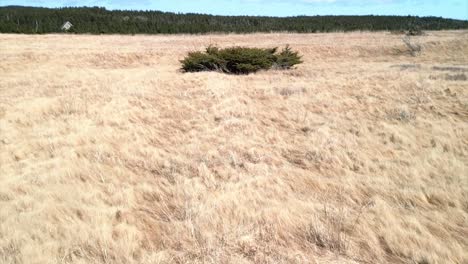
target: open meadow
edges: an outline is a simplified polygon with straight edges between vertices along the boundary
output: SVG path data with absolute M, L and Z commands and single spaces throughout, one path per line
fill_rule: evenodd
M 372 33 L 209 35 L 104 36 L 82 35 L 0 35 L 0 263 L 92 263 L 406 263 L 423 264 L 468 262 L 468 31 L 430 31 L 412 39 L 423 48 L 419 55 L 411 57 L 401 35 L 386 32 Z M 264 71 L 248 75 L 229 75 L 215 72 L 183 73 L 179 62 L 189 51 L 202 50 L 212 43 L 220 46 L 283 47 L 287 44 L 302 54 L 304 63 L 289 71 Z

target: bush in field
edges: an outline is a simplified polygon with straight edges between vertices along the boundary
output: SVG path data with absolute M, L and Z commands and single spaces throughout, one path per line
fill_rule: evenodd
M 415 20 L 413 21 L 411 21 L 408 25 L 406 33 L 407 36 L 419 36 L 424 35 L 424 33 L 421 28 L 421 27 L 417 21 Z
M 198 52 L 190 52 L 185 59 L 181 61 L 182 65 L 182 69 L 187 72 L 211 71 L 220 71 L 225 64 L 225 62 L 218 57 L 214 55 L 208 53 Z
M 280 69 L 289 69 L 293 67 L 295 65 L 302 63 L 301 56 L 299 56 L 298 52 L 292 51 L 288 44 L 279 54 L 275 55 L 276 56 L 275 67 L 279 68 Z
M 421 45 L 417 43 L 412 40 L 411 36 L 407 35 L 406 36 L 402 38 L 402 40 L 406 46 L 408 50 L 408 51 L 411 55 L 412 56 L 416 56 L 420 54 L 422 50 L 422 49 Z
M 418 27 L 412 27 L 414 28 L 410 28 L 406 33 L 406 35 L 411 36 L 419 36 L 424 35 L 424 32 Z
M 190 52 L 187 57 L 181 61 L 182 65 L 182 69 L 186 72 L 213 71 L 218 71 L 226 73 L 239 74 L 247 74 L 261 70 L 267 70 L 272 68 L 283 69 L 289 69 L 295 65 L 301 63 L 300 57 L 297 52 L 293 52 L 289 46 L 288 46 L 279 53 L 277 53 L 277 48 L 266 49 L 256 48 L 234 47 L 223 49 L 214 46 L 210 46 L 203 52 Z

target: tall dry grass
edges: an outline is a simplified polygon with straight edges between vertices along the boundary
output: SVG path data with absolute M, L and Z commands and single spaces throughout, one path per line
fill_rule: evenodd
M 468 83 L 457 75 L 468 75 L 468 35 L 466 31 L 429 32 L 415 40 L 424 48 L 419 56 L 411 57 L 400 37 L 389 33 L 280 34 L 184 36 L 148 36 L 0 35 L 0 263 L 468 263 Z M 244 76 L 232 76 L 215 73 L 184 74 L 178 71 L 180 59 L 189 51 L 201 49 L 210 44 L 270 47 L 288 44 L 303 54 L 305 63 L 291 71 L 273 71 Z

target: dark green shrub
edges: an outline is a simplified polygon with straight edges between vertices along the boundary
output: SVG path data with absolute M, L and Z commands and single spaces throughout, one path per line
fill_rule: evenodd
M 181 61 L 182 65 L 182 69 L 187 72 L 211 71 L 220 71 L 224 70 L 221 67 L 227 63 L 215 55 L 207 53 L 199 52 L 190 52 L 185 59 Z
M 299 52 L 292 51 L 288 44 L 277 56 L 276 54 L 276 59 L 275 66 L 280 69 L 289 69 L 293 67 L 295 65 L 302 63 L 301 58 L 298 53 Z
M 237 47 L 233 47 L 224 49 L 220 49 L 214 46 L 210 46 L 206 48 L 205 52 L 190 52 L 187 57 L 181 61 L 182 65 L 182 69 L 186 72 L 213 71 L 218 71 L 226 73 L 239 74 L 246 74 L 259 71 L 260 70 L 267 70 L 272 68 L 281 69 L 289 69 L 293 66 L 302 62 L 297 52 L 293 52 L 288 45 L 281 53 L 277 54 L 277 48 L 268 49 Z
M 251 72 L 255 72 L 262 69 L 270 69 L 275 61 L 274 50 L 254 48 L 235 47 L 229 48 L 218 51 L 218 55 L 222 60 L 226 61 L 225 69 L 227 70 L 226 72 L 237 74 L 247 74 Z

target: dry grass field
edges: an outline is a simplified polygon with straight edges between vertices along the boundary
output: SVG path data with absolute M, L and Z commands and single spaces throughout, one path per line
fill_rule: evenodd
M 410 56 L 400 36 L 384 33 L 283 34 L 171 36 L 0 35 L 0 263 L 375 263 L 468 263 L 468 31 L 463 31 L 430 32 L 414 39 L 424 47 L 420 56 Z M 241 76 L 214 73 L 181 73 L 179 61 L 187 52 L 202 49 L 211 43 L 226 47 L 237 45 L 267 47 L 290 45 L 301 53 L 305 62 L 292 71 L 271 71 Z

